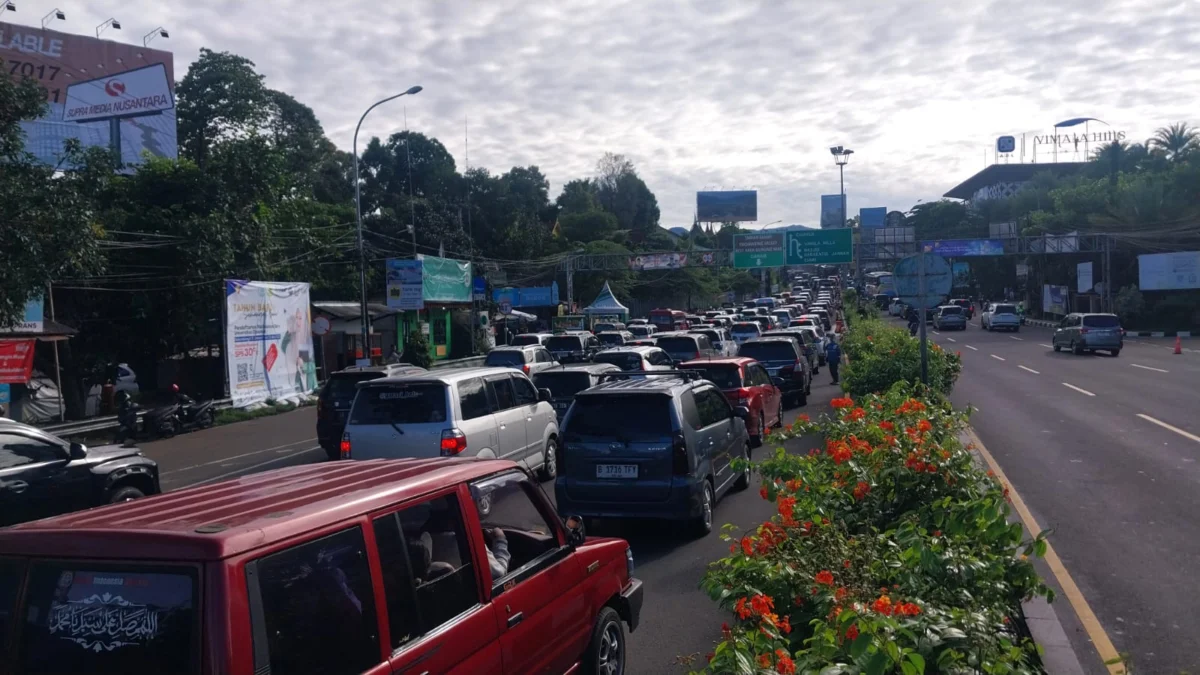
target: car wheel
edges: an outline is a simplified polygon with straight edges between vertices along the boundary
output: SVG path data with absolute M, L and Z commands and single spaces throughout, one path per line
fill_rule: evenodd
M 110 492 L 107 498 L 107 503 L 112 504 L 131 501 L 141 498 L 145 496 L 144 492 L 136 487 L 130 486 L 120 486 Z
M 1073 340 L 1070 346 L 1071 350 L 1074 355 L 1084 355 L 1084 349 L 1080 346 Z
M 625 636 L 620 617 L 614 609 L 606 606 L 601 609 L 597 618 L 585 658 L 585 671 L 591 675 L 623 675 L 625 663 Z
M 773 428 L 782 428 L 784 419 L 783 414 L 784 407 L 783 402 L 783 398 L 781 394 L 777 415 L 777 421 Z
M 1110 350 L 1111 356 L 1115 358 L 1119 356 L 1121 350 L 1119 349 L 1112 349 L 1114 350 Z
M 1013 332 L 1016 333 L 1020 331 L 1020 326 L 1018 325 L 1013 328 Z
M 555 439 L 549 439 L 546 443 L 544 463 L 539 472 L 539 478 L 543 481 L 553 480 L 557 474 L 557 460 L 556 456 L 557 448 Z
M 1055 344 L 1052 340 L 1052 347 L 1054 352 L 1061 352 L 1061 346 L 1056 343 Z
M 323 448 L 327 456 L 328 460 L 332 461 L 336 461 L 340 459 L 340 447 L 335 445 L 336 446 L 329 447 L 327 446 Z
M 705 479 L 702 486 L 701 505 L 701 513 L 692 520 L 691 527 L 693 534 L 697 537 L 703 537 L 709 534 L 712 529 L 715 498 L 711 482 Z
M 734 484 L 733 489 L 737 491 L 743 491 L 750 486 L 751 469 L 748 463 L 746 467 L 740 474 Z M 744 447 L 744 453 L 742 458 L 749 462 L 750 458 L 750 448 L 747 443 Z

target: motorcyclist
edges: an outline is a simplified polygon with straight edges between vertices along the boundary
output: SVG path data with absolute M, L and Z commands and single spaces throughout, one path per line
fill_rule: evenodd
M 115 396 L 115 402 L 117 406 L 117 416 L 118 422 L 117 443 L 131 442 L 136 434 L 138 424 L 137 415 L 138 406 L 127 391 L 118 391 Z

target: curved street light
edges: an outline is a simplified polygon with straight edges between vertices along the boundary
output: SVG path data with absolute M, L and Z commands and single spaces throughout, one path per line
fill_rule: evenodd
M 363 358 L 370 360 L 369 319 L 367 305 L 367 294 L 365 272 L 365 257 L 361 211 L 361 189 L 359 165 L 360 161 L 357 151 L 357 137 L 362 124 L 366 116 L 375 108 L 382 104 L 406 95 L 413 95 L 422 91 L 423 87 L 418 85 L 411 87 L 403 92 L 387 97 L 376 102 L 366 109 L 357 123 L 353 138 L 352 147 L 355 162 L 354 167 L 357 240 L 360 263 L 360 296 L 361 330 Z

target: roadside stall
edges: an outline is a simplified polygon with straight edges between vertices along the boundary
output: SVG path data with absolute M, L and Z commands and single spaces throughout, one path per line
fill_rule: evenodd
M 627 323 L 629 315 L 629 309 L 615 298 L 608 282 L 607 281 L 593 303 L 583 310 L 589 327 L 599 322 L 614 322 Z

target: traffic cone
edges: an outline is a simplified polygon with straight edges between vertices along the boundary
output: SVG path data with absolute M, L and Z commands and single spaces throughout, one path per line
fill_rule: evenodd
M 1181 342 L 1181 338 L 1177 334 L 1176 338 L 1174 350 L 1174 354 L 1178 355 L 1182 354 Z

